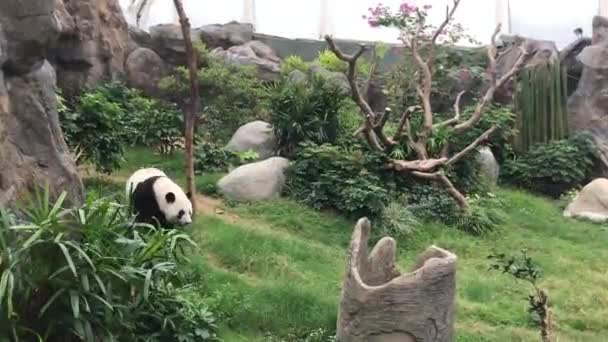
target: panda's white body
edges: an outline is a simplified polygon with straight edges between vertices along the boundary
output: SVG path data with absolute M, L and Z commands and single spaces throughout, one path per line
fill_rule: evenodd
M 126 194 L 126 198 L 129 199 L 131 195 L 136 188 L 138 184 L 142 182 L 151 177 L 158 176 L 168 177 L 162 170 L 155 168 L 143 168 L 136 171 L 131 175 L 126 184 L 126 188 L 125 190 Z
M 135 214 L 137 222 L 143 222 L 153 224 L 158 223 L 162 226 L 167 227 L 175 225 L 183 226 L 192 223 L 192 204 L 188 195 L 185 194 L 183 190 L 162 171 L 155 168 L 145 168 L 137 171 L 127 180 L 126 189 L 127 197 L 132 205 Z

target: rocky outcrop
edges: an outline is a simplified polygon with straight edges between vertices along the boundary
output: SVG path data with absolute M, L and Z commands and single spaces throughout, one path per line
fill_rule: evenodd
M 180 25 L 172 24 L 161 24 L 150 27 L 150 38 L 152 42 L 153 50 L 168 63 L 172 65 L 186 65 L 187 61 L 184 39 Z M 192 43 L 200 42 L 199 34 L 194 30 L 190 30 Z
M 243 152 L 251 150 L 257 153 L 261 161 L 275 155 L 278 148 L 277 141 L 270 124 L 259 120 L 258 121 L 254 121 L 239 127 L 235 133 L 234 133 L 226 147 L 228 150 L 236 152 Z
M 241 23 L 234 21 L 224 24 L 215 24 L 202 26 L 196 30 L 200 38 L 207 48 L 212 49 L 220 47 L 223 49 L 228 49 L 233 46 L 242 45 L 253 40 L 253 25 L 248 23 Z
M 566 208 L 563 214 L 566 217 L 582 218 L 600 222 L 608 220 L 608 179 L 604 178 L 598 178 L 586 185 Z
M 124 74 L 124 63 L 127 57 L 128 45 L 128 27 L 117 0 L 56 0 L 55 12 L 59 22 L 60 36 L 52 54 L 53 62 L 58 74 L 58 84 L 67 95 L 79 93 L 83 87 L 93 86 L 102 80 L 114 80 L 122 78 Z
M 161 79 L 165 74 L 165 70 L 166 68 L 162 59 L 151 49 L 140 47 L 130 53 L 126 61 L 125 66 L 127 78 L 127 84 L 131 87 L 141 89 L 147 96 L 160 96 L 161 92 L 159 88 L 159 83 Z
M 593 45 L 587 47 L 579 54 L 578 59 L 583 65 L 583 71 L 576 90 L 568 100 L 569 123 L 572 130 L 582 132 L 587 132 L 591 134 L 600 152 L 600 166 L 597 174 L 604 176 L 608 176 L 608 57 L 608 37 L 605 33 L 608 29 L 608 18 L 595 17 L 594 24 Z
M 274 157 L 261 161 L 240 166 L 232 171 L 220 180 L 217 185 L 220 192 L 229 199 L 237 201 L 259 201 L 275 199 L 279 197 L 281 193 L 286 181 L 284 172 L 290 162 L 286 159 L 281 157 Z
M 500 77 L 509 71 L 516 63 L 522 53 L 522 48 L 528 51 L 533 51 L 533 54 L 524 67 L 529 68 L 539 65 L 558 62 L 559 58 L 559 53 L 556 44 L 551 41 L 538 40 L 519 36 L 502 36 L 501 39 L 505 44 L 501 47 L 496 67 L 497 77 Z M 494 99 L 500 103 L 507 104 L 512 102 L 513 94 L 513 80 L 510 80 L 506 85 L 496 91 Z
M 576 90 L 583 71 L 583 63 L 578 58 L 579 54 L 588 46 L 591 45 L 592 39 L 583 37 L 576 40 L 567 46 L 559 52 L 560 62 L 561 65 L 567 74 L 567 79 L 568 87 L 567 94 L 570 95 Z
M 62 191 L 67 191 L 67 204 L 80 204 L 84 199 L 83 186 L 65 142 L 60 128 L 57 111 L 56 86 L 56 77 L 54 69 L 45 58 L 48 54 L 48 49 L 59 37 L 61 27 L 56 18 L 54 2 L 46 0 L 0 0 L 0 91 L 0 206 L 12 206 L 23 194 L 47 183 L 54 198 Z
M 280 74 L 280 68 L 281 60 L 270 47 L 259 41 L 251 41 L 242 45 L 234 46 L 226 50 L 219 48 L 215 49 L 211 53 L 212 56 L 222 59 L 227 63 L 242 65 L 251 65 L 256 67 L 258 78 L 265 81 L 274 81 L 278 79 Z

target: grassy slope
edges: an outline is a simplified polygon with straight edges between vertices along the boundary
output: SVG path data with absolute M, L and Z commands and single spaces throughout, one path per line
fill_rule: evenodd
M 246 341 L 265 340 L 263 332 L 271 332 L 276 335 L 307 332 L 319 328 L 334 329 L 344 263 L 353 223 L 327 214 L 322 214 L 286 200 L 238 206 L 216 215 L 211 209 L 196 219 L 192 232 L 203 248 L 201 254 L 193 256 L 193 267 L 207 275 L 207 296 L 221 308 L 224 323 L 223 336 L 226 341 Z M 502 189 L 496 193 L 507 201 L 509 220 L 498 234 L 477 239 L 442 225 L 428 224 L 409 240 L 399 241 L 401 269 L 407 269 L 415 257 L 432 243 L 456 253 L 459 258 L 457 279 L 458 293 L 457 331 L 458 341 L 539 341 L 538 332 L 526 313 L 528 287 L 506 276 L 488 271 L 487 255 L 494 251 L 516 253 L 523 248 L 545 269 L 545 277 L 541 285 L 548 290 L 552 303 L 560 341 L 604 341 L 608 330 L 608 274 L 604 265 L 608 257 L 608 232 L 600 226 L 563 219 L 554 203 L 522 192 Z M 121 182 L 102 191 L 121 191 L 128 174 L 138 167 L 156 165 L 175 175 L 181 173 L 180 159 L 163 160 L 144 150 L 130 152 L 128 166 L 110 178 L 112 182 Z M 216 176 L 198 178 L 201 184 Z M 93 189 L 104 184 L 88 182 Z

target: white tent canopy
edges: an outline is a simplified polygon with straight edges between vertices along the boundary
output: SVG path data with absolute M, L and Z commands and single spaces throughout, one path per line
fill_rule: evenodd
M 324 34 L 333 34 L 336 38 L 391 42 L 397 42 L 397 31 L 381 28 L 371 28 L 362 17 L 370 6 L 375 6 L 378 0 L 224 0 L 211 3 L 200 0 L 182 0 L 184 7 L 193 27 L 209 24 L 224 23 L 234 20 L 253 24 L 256 32 L 290 38 L 320 39 Z M 578 27 L 582 28 L 586 35 L 590 35 L 593 16 L 599 14 L 608 15 L 608 0 L 582 0 L 573 5 L 571 0 L 463 0 L 455 17 L 479 42 L 487 43 L 497 23 L 502 23 L 504 33 L 518 34 L 530 37 L 555 41 L 560 49 L 575 38 L 573 30 Z M 178 18 L 172 0 L 147 0 L 147 4 L 141 12 L 139 27 L 145 30 L 154 25 L 164 23 L 178 23 Z M 448 4 L 452 4 L 452 0 L 409 0 L 419 5 L 432 4 L 431 20 L 435 23 L 441 22 L 445 14 L 444 8 Z M 137 9 L 144 0 L 119 0 L 129 24 L 136 25 Z M 383 4 L 398 7 L 404 0 L 383 0 Z

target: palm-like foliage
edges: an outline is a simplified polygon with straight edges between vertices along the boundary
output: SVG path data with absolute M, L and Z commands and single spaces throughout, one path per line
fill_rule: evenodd
M 203 331 L 210 338 L 214 336 L 214 324 L 204 307 L 199 307 L 200 315 L 186 320 L 178 311 L 189 304 L 178 300 L 175 294 L 182 291 L 183 280 L 177 267 L 184 253 L 178 253 L 185 243 L 196 246 L 185 233 L 175 230 L 160 230 L 148 225 L 135 225 L 123 206 L 106 199 L 96 199 L 90 195 L 83 207 L 72 209 L 62 209 L 65 192 L 54 203 L 50 202 L 48 187 L 42 192 L 38 191 L 18 213 L 0 208 L 0 339 L 23 340 L 68 341 L 75 340 L 98 341 L 102 338 L 106 340 L 177 340 L 177 333 L 182 333 L 184 323 Z

